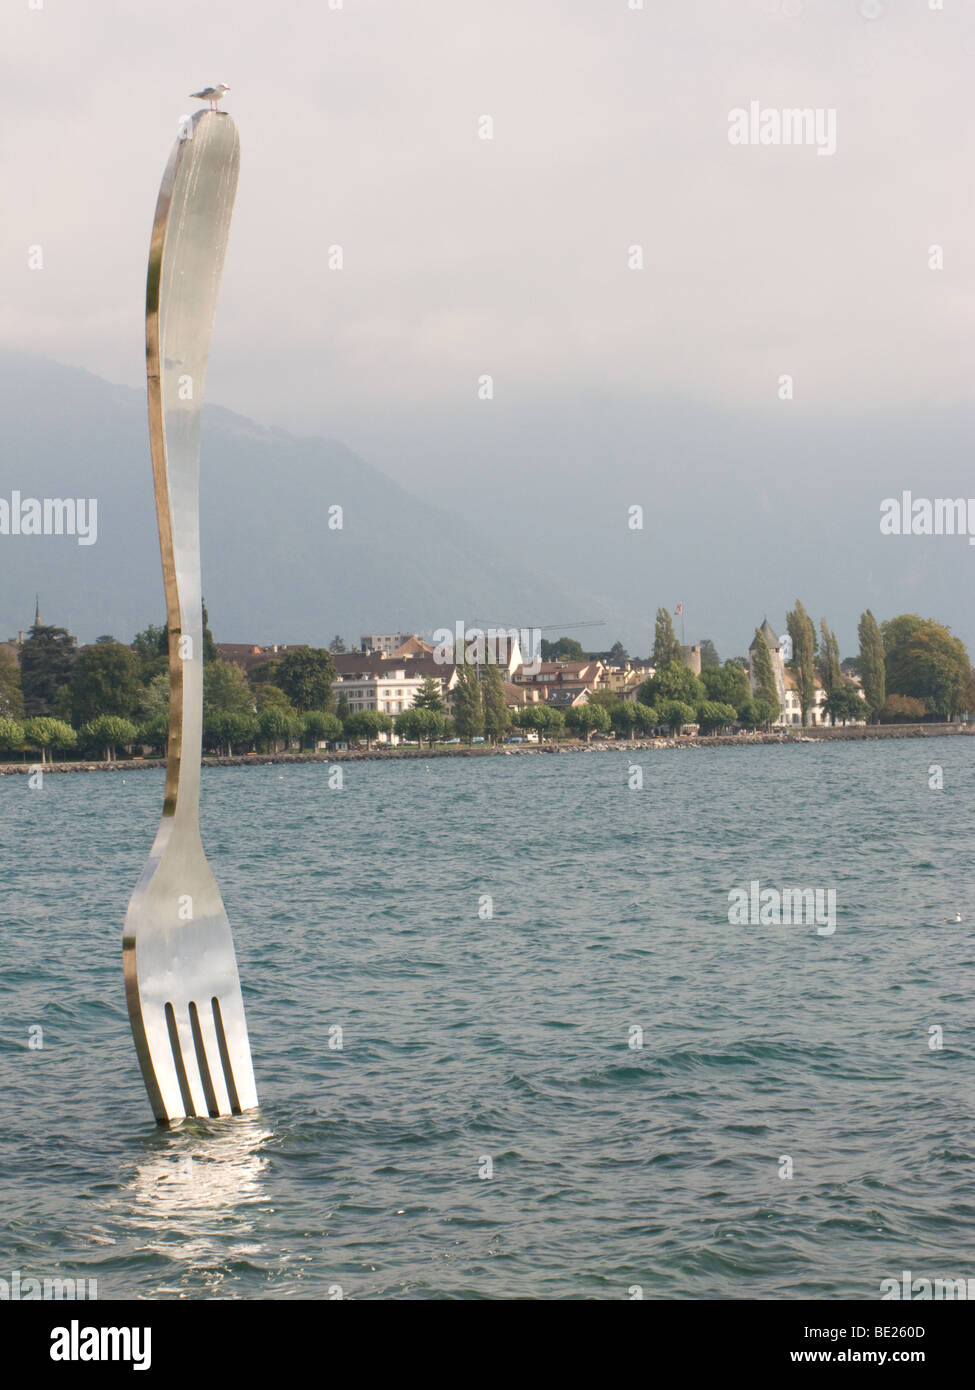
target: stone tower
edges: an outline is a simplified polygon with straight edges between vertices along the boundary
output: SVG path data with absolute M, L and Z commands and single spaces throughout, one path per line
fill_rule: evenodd
M 686 645 L 681 647 L 683 663 L 689 669 L 696 675 L 700 676 L 701 672 L 701 649 L 699 645 L 694 645 L 688 646 Z

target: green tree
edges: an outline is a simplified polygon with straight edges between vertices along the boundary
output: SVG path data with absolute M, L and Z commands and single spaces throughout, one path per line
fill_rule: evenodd
M 636 701 L 620 701 L 611 707 L 608 711 L 612 727 L 618 738 L 629 738 L 637 724 L 638 718 Z
M 259 686 L 255 693 L 255 699 L 258 715 L 269 709 L 276 709 L 290 715 L 295 714 L 295 709 L 285 692 L 275 685 L 268 683 Z
M 346 653 L 347 647 L 340 635 L 336 635 L 329 647 L 330 652 L 334 654 L 342 654 Z
M 849 721 L 863 719 L 867 713 L 866 704 L 853 682 L 841 676 L 840 681 L 825 695 L 821 705 L 833 724 L 845 724 Z
M 296 710 L 329 709 L 331 704 L 331 687 L 336 675 L 334 662 L 330 653 L 323 648 L 313 649 L 307 646 L 300 646 L 288 650 L 282 658 L 277 673 L 277 684 L 289 696 Z
M 565 714 L 562 710 L 547 705 L 542 707 L 546 712 L 540 738 L 547 738 L 554 741 L 560 739 L 564 734 L 566 726 Z
M 634 728 L 645 735 L 649 735 L 662 722 L 655 707 L 636 701 L 633 705 L 635 718 Z
M 658 706 L 662 700 L 675 700 L 693 706 L 700 702 L 705 696 L 705 688 L 701 680 L 686 666 L 679 660 L 664 665 L 656 670 L 654 676 L 639 687 L 637 693 L 638 700 Z
M 683 663 L 683 654 L 681 646 L 674 633 L 671 616 L 666 608 L 660 607 L 657 611 L 655 623 L 655 632 L 651 663 L 656 670 L 670 665 Z
M 169 725 L 168 714 L 164 715 L 157 714 L 146 719 L 139 727 L 135 742 L 140 745 L 146 746 L 153 752 L 159 754 L 165 754 L 167 750 Z
M 737 718 L 737 711 L 734 705 L 708 700 L 699 702 L 695 715 L 701 734 L 711 734 L 734 723 Z
M 948 628 L 930 619 L 922 619 L 916 615 L 903 615 L 881 625 L 886 654 L 886 686 L 888 694 L 905 696 L 920 700 L 941 720 L 951 719 L 963 706 L 970 667 L 967 651 L 960 639 L 953 637 Z
M 251 711 L 204 708 L 203 740 L 207 748 L 223 753 L 229 757 L 234 756 L 234 744 L 239 748 L 251 745 L 256 739 L 260 731 L 259 721 Z
M 5 647 L 0 647 L 0 716 L 16 720 L 22 719 L 24 712 L 24 703 L 21 685 L 19 664 L 15 656 Z
M 137 711 L 138 717 L 144 724 L 161 717 L 168 721 L 170 682 L 169 671 L 165 669 L 157 673 L 143 690 L 139 700 Z
M 922 700 L 911 697 L 892 694 L 887 697 L 883 706 L 878 713 L 879 721 L 884 723 L 891 722 L 920 722 L 929 717 L 929 710 Z
M 773 707 L 777 715 L 780 708 L 779 694 L 771 659 L 769 647 L 761 629 L 757 628 L 751 650 L 753 675 L 756 698 Z
M 273 658 L 256 664 L 250 668 L 247 677 L 251 685 L 256 688 L 265 684 L 276 684 L 278 679 L 278 672 L 281 662 L 281 658 Z
M 796 692 L 800 707 L 802 725 L 806 726 L 808 711 L 813 707 L 817 682 L 816 677 L 816 635 L 813 623 L 800 601 L 796 600 L 795 606 L 787 615 L 787 628 L 792 641 L 793 656 L 790 665 L 796 680 Z
M 532 702 L 523 706 L 514 713 L 514 721 L 517 726 L 527 732 L 532 731 L 538 734 L 540 740 L 544 739 L 544 735 L 551 725 L 549 717 L 552 711 L 549 706 Z
M 72 720 L 77 728 L 103 715 L 126 718 L 135 713 L 143 695 L 139 660 L 131 648 L 113 640 L 85 647 L 76 655 L 71 676 L 71 700 Z
M 445 735 L 447 721 L 442 711 L 420 706 L 414 706 L 398 715 L 395 722 L 396 733 L 402 738 L 408 741 L 415 741 L 420 745 L 425 737 L 432 748 L 435 739 L 441 739 Z
M 828 628 L 825 619 L 821 619 L 821 640 L 818 664 L 820 683 L 826 698 L 821 702 L 824 709 L 832 709 L 831 695 L 841 687 L 843 678 L 840 666 L 840 658 L 838 642 L 835 633 Z
M 511 713 L 507 707 L 501 670 L 497 665 L 489 665 L 484 668 L 481 683 L 481 691 L 485 734 L 497 745 L 512 725 Z
M 300 737 L 304 727 L 302 719 L 293 709 L 287 708 L 278 703 L 272 703 L 261 710 L 257 718 L 258 731 L 272 754 L 277 751 L 279 741 L 283 740 L 287 744 L 293 737 Z
M 751 691 L 747 674 L 737 662 L 728 660 L 722 667 L 702 668 L 701 680 L 709 700 L 734 706 L 737 712 L 751 697 Z
M 630 656 L 626 649 L 620 641 L 616 641 L 608 653 L 607 660 L 609 665 L 617 667 L 623 667 L 630 662 Z
M 546 704 L 532 703 L 521 708 L 513 720 L 518 726 L 526 730 L 534 730 L 542 741 L 547 737 L 556 738 L 563 732 L 565 721 L 562 711 Z
M 586 703 L 578 706 L 573 706 L 565 711 L 565 721 L 566 727 L 573 730 L 588 743 L 594 732 L 605 733 L 610 727 L 610 717 L 604 706 L 598 704 Z
M 415 742 L 420 746 L 426 734 L 425 723 L 425 716 L 434 712 L 423 708 L 414 706 L 403 711 L 394 718 L 394 731 L 400 739 L 406 742 Z
M 747 728 L 753 729 L 766 727 L 771 724 L 780 712 L 777 698 L 774 704 L 760 698 L 750 700 L 738 709 L 738 721 Z
M 320 741 L 334 742 L 340 739 L 343 733 L 343 723 L 337 715 L 325 710 L 313 710 L 307 712 L 304 717 L 304 733 L 311 741 L 312 749 Z
M 413 708 L 445 712 L 445 705 L 442 694 L 441 681 L 429 676 L 424 678 L 420 688 L 414 695 Z
M 51 714 L 55 697 L 59 689 L 70 684 L 76 639 L 63 628 L 35 624 L 30 630 L 20 652 L 20 678 L 26 716 L 42 716 Z
M 682 701 L 670 699 L 666 699 L 657 704 L 657 711 L 659 722 L 670 729 L 672 733 L 678 734 L 683 726 L 696 722 L 696 713 L 694 707 Z
M 19 721 L 0 714 L 0 752 L 9 753 L 21 751 L 24 745 L 25 737 L 24 724 Z
M 393 721 L 390 716 L 377 710 L 368 709 L 352 714 L 346 722 L 346 732 L 354 738 L 364 738 L 368 749 L 372 747 L 372 742 L 382 733 L 391 731 L 393 727 Z
M 135 743 L 138 736 L 138 728 L 133 722 L 116 714 L 99 714 L 85 723 L 81 729 L 80 734 L 83 743 L 104 753 L 104 761 L 115 761 L 117 747 L 126 747 Z M 129 648 L 123 648 L 132 658 L 135 662 L 134 655 Z
M 202 612 L 202 626 L 203 658 L 204 664 L 215 661 L 219 659 L 219 652 L 209 627 L 208 614 L 204 598 L 201 602 Z
M 484 733 L 484 713 L 480 687 L 474 667 L 465 662 L 457 666 L 457 681 L 453 690 L 453 716 L 458 735 L 466 739 L 470 745 L 474 737 Z
M 585 654 L 581 644 L 576 640 L 564 636 L 554 641 L 540 640 L 540 656 L 542 661 L 549 662 L 580 662 L 585 660 Z
M 337 700 L 336 707 L 336 714 L 340 721 L 344 724 L 352 712 L 348 696 L 345 691 L 340 689 Z
M 141 682 L 146 686 L 161 673 L 168 671 L 168 632 L 165 624 L 159 626 L 151 624 L 137 634 L 130 645 L 139 663 L 139 673 Z
M 233 713 L 252 716 L 255 706 L 254 693 L 242 669 L 235 663 L 218 659 L 204 664 L 204 711 L 209 712 Z
M 701 669 L 702 679 L 706 670 L 720 668 L 721 664 L 715 645 L 711 638 L 703 638 L 700 644 L 701 654 Z
M 77 735 L 70 725 L 60 720 L 44 716 L 36 716 L 26 720 L 23 727 L 25 744 L 29 748 L 35 748 L 40 751 L 42 764 L 47 761 L 47 749 L 59 749 L 63 750 L 73 747 L 77 740 Z

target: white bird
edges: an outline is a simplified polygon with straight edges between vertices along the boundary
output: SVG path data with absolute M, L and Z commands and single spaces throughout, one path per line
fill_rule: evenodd
M 200 91 L 190 94 L 192 97 L 208 101 L 212 111 L 218 109 L 218 104 L 231 89 L 228 85 L 222 83 L 215 86 L 210 86 L 206 87 Z
M 950 924 L 962 922 L 962 916 L 960 912 L 956 912 L 954 918 L 950 919 L 945 919 L 947 924 L 948 922 Z

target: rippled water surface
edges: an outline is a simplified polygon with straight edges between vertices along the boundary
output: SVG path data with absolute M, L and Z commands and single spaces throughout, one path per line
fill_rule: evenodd
M 877 1297 L 885 1276 L 975 1277 L 975 1140 L 973 1070 L 975 739 L 351 764 L 339 791 L 320 765 L 204 770 L 202 830 L 235 935 L 262 1108 L 252 1116 L 159 1129 L 152 1120 L 128 1027 L 121 968 L 121 923 L 160 817 L 162 772 L 48 776 L 39 792 L 18 775 L 0 779 L 0 1272 L 97 1278 L 99 1297 L 457 1297 L 626 1297 L 634 1284 L 648 1297 Z M 837 931 L 828 937 L 809 927 L 728 925 L 728 890 L 750 882 L 836 889 Z M 929 789 L 930 764 L 944 766 L 944 791 Z M 643 766 L 643 790 L 627 787 L 630 762 Z M 34 1026 L 43 1028 L 43 1049 L 27 1047 Z

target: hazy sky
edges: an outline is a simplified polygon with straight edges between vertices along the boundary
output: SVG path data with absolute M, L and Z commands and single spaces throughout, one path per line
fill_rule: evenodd
M 684 463 L 653 456 L 653 409 L 730 412 L 755 432 L 757 475 L 798 469 L 788 450 L 762 456 L 762 421 L 780 433 L 855 423 L 867 452 L 872 424 L 948 407 L 961 419 L 972 405 L 975 328 L 975 210 L 970 165 L 975 77 L 975 4 L 946 0 L 941 12 L 924 0 L 644 0 L 468 0 L 290 0 L 44 1 L 43 10 L 10 0 L 4 5 L 0 344 L 36 351 L 134 387 L 144 383 L 143 290 L 149 233 L 160 177 L 192 89 L 225 80 L 243 145 L 241 177 L 207 385 L 208 398 L 267 423 L 341 439 L 404 485 L 459 509 L 474 499 L 484 526 L 505 528 L 505 489 L 567 490 L 584 529 L 588 480 L 653 475 L 655 496 Z M 731 146 L 729 111 L 756 101 L 763 106 L 834 109 L 837 148 Z M 939 492 L 931 459 L 919 458 L 890 483 Z M 652 577 L 646 605 L 677 600 L 690 579 Z M 840 489 L 850 474 L 827 456 L 815 464 L 818 480 Z M 853 586 L 847 615 L 830 615 L 849 637 L 863 601 Z M 523 546 L 545 521 L 519 519 L 508 538 Z M 769 607 L 795 599 L 792 580 L 769 586 Z M 776 398 L 780 374 L 794 376 L 794 402 Z M 494 401 L 476 399 L 480 374 L 494 377 Z M 944 270 L 928 269 L 931 244 L 944 246 Z M 30 245 L 43 246 L 44 270 L 28 270 Z M 631 245 L 643 246 L 644 270 L 627 268 Z M 343 247 L 344 269 L 327 268 L 331 245 Z M 493 119 L 493 140 L 478 138 L 481 117 Z

